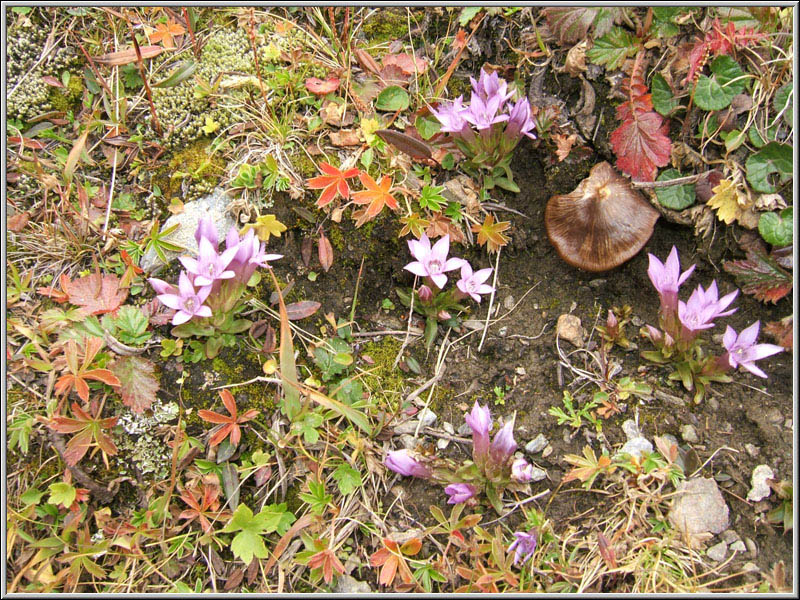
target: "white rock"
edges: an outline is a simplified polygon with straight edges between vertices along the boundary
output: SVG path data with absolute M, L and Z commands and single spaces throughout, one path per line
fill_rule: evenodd
M 706 553 L 709 558 L 717 562 L 724 560 L 727 555 L 727 544 L 723 541 L 709 548 Z
M 413 434 L 416 432 L 419 422 L 416 420 L 409 420 L 394 426 L 394 432 L 398 434 Z
M 448 422 L 443 422 L 442 427 L 445 431 L 451 435 L 455 435 L 455 431 L 452 424 Z
M 561 338 L 569 342 L 577 348 L 583 347 L 584 343 L 584 338 L 585 332 L 578 317 L 570 314 L 563 314 L 558 317 L 556 328 L 556 336 Z
M 443 438 L 439 438 L 436 443 L 436 447 L 440 450 L 443 450 L 447 448 L 450 442 L 449 440 Z
M 210 216 L 216 225 L 220 243 L 224 250 L 224 240 L 229 228 L 236 225 L 235 221 L 228 215 L 227 208 L 230 203 L 231 199 L 221 192 L 216 191 L 210 195 L 201 198 L 195 201 L 187 202 L 182 213 L 170 216 L 161 227 L 161 232 L 176 224 L 180 225 L 177 229 L 166 237 L 165 240 L 183 247 L 185 251 L 177 252 L 164 251 L 165 256 L 170 262 L 179 256 L 186 253 L 196 255 L 198 248 L 194 235 L 199 221 L 202 217 Z M 141 258 L 139 266 L 147 273 L 155 273 L 165 265 L 151 247 Z
M 774 474 L 771 468 L 766 465 L 758 465 L 754 470 L 751 479 L 751 489 L 748 493 L 746 498 L 750 501 L 757 502 L 769 496 L 772 490 L 767 483 L 767 479 L 774 479 Z
M 471 427 L 466 423 L 464 423 L 457 429 L 457 433 L 462 436 L 467 436 L 471 435 L 472 431 Z
M 399 436 L 399 440 L 401 444 L 405 449 L 412 450 L 417 446 L 419 440 L 410 434 L 403 434 Z
M 537 453 L 542 450 L 547 446 L 548 442 L 547 438 L 543 434 L 539 433 L 537 437 L 527 443 L 525 447 L 525 451 L 531 454 Z
M 536 467 L 532 467 L 531 471 L 532 477 L 533 482 L 539 481 L 545 479 L 547 475 L 545 471 Z
M 336 585 L 334 590 L 335 592 L 349 595 L 352 594 L 368 594 L 374 592 L 367 582 L 358 580 L 347 574 L 342 574 L 337 579 Z
M 650 453 L 653 451 L 653 446 L 650 441 L 643 437 L 637 437 L 628 440 L 619 451 L 615 454 L 615 458 L 624 454 L 628 454 L 635 457 L 641 457 L 643 452 Z
M 684 441 L 690 444 L 695 444 L 699 442 L 699 438 L 695 429 L 691 424 L 685 424 L 681 429 L 681 436 Z
M 759 454 L 759 448 L 753 444 L 747 442 L 744 446 L 748 454 L 749 455 L 754 458 Z
M 628 440 L 633 439 L 639 437 L 643 437 L 634 419 L 627 419 L 622 425 L 623 432 L 624 432 Z
M 417 414 L 417 418 L 421 421 L 423 426 L 432 426 L 437 420 L 437 416 L 434 412 L 427 408 L 421 411 Z
M 545 458 L 552 454 L 554 450 L 552 446 L 548 444 L 546 448 L 544 449 L 542 453 L 542 457 Z

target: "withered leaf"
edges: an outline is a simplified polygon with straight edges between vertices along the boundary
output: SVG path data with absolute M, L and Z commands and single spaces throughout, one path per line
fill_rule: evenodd
M 309 267 L 313 245 L 313 241 L 311 237 L 307 236 L 302 239 L 301 245 L 301 258 L 303 263 L 305 267 Z
M 118 359 L 110 365 L 110 370 L 120 380 L 120 394 L 124 405 L 131 407 L 135 413 L 141 413 L 148 409 L 156 398 L 156 393 L 159 388 L 159 383 L 154 374 L 154 364 L 147 359 L 137 356 L 126 356 Z
M 318 257 L 321 265 L 324 271 L 328 272 L 333 262 L 333 250 L 330 242 L 324 233 L 320 233 L 320 236 L 318 244 Z
M 72 304 L 83 307 L 90 314 L 98 315 L 114 311 L 124 302 L 128 294 L 128 288 L 120 288 L 120 279 L 114 274 L 101 275 L 99 270 L 91 274 L 79 279 L 71 281 L 62 281 L 62 285 Z
M 137 55 L 134 47 L 126 50 L 104 54 L 100 56 L 94 57 L 94 61 L 103 64 L 113 66 L 119 66 L 135 62 L 137 61 Z M 148 59 L 159 55 L 164 50 L 161 46 L 153 45 L 148 46 L 140 46 L 140 52 L 143 59 Z
M 332 145 L 340 147 L 361 145 L 359 130 L 349 129 L 351 130 L 332 131 L 330 134 L 330 138 Z
M 291 321 L 299 320 L 311 316 L 321 307 L 321 303 L 314 301 L 300 301 L 285 306 L 288 318 Z

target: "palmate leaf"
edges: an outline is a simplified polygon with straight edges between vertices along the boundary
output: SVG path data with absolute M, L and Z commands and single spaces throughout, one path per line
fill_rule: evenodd
M 601 36 L 607 33 L 615 20 L 619 18 L 623 9 L 619 8 L 579 7 L 549 7 L 542 10 L 550 30 L 558 39 L 561 45 L 573 44 L 586 38 L 590 29 L 594 26 L 593 37 Z
M 130 407 L 136 413 L 140 414 L 150 408 L 156 397 L 156 393 L 159 388 L 159 383 L 154 374 L 154 364 L 147 359 L 137 356 L 123 356 L 110 365 L 110 370 L 119 380 L 120 385 L 119 389 L 123 404 Z
M 483 224 L 473 224 L 471 230 L 479 235 L 477 239 L 479 245 L 486 245 L 489 252 L 496 252 L 510 241 L 510 238 L 502 233 L 510 228 L 510 222 L 506 221 L 495 222 L 493 215 L 488 214 Z
M 636 53 L 639 43 L 639 39 L 626 30 L 620 27 L 614 27 L 611 31 L 596 40 L 593 47 L 586 52 L 586 57 L 594 63 L 600 65 L 605 65 L 607 69 L 612 70 L 619 69 L 625 59 Z
M 115 311 L 124 301 L 128 294 L 128 289 L 120 287 L 120 279 L 114 274 L 102 275 L 99 270 L 80 279 L 61 281 L 69 298 L 69 302 L 82 307 L 89 314 L 101 314 Z
M 734 275 L 738 285 L 744 293 L 752 295 L 760 301 L 776 303 L 791 291 L 793 284 L 792 274 L 783 269 L 773 257 L 754 249 L 750 249 L 746 251 L 747 256 L 746 260 L 726 261 L 723 265 L 724 270 Z

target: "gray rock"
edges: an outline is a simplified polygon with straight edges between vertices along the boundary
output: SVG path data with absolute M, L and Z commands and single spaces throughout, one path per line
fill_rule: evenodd
M 532 478 L 532 482 L 539 481 L 545 479 L 547 475 L 545 471 L 534 466 L 531 470 Z
M 577 316 L 565 313 L 559 316 L 556 327 L 556 336 L 561 338 L 569 342 L 574 346 L 578 348 L 583 347 L 585 333 L 580 320 Z
M 394 426 L 394 432 L 397 434 L 413 434 L 416 432 L 419 422 L 416 420 L 409 420 Z M 420 431 L 422 431 L 422 427 L 420 427 Z
M 770 495 L 771 489 L 766 481 L 774 478 L 774 474 L 771 468 L 766 465 L 758 465 L 754 470 L 751 479 L 751 488 L 748 493 L 746 498 L 750 501 L 757 502 L 762 500 Z
M 161 232 L 176 224 L 180 225 L 177 229 L 166 237 L 165 241 L 182 246 L 186 251 L 176 252 L 165 251 L 165 255 L 169 262 L 184 254 L 197 254 L 198 246 L 194 236 L 199 220 L 206 215 L 210 215 L 216 225 L 220 242 L 224 244 L 224 240 L 229 228 L 236 225 L 235 221 L 227 214 L 227 208 L 232 200 L 218 190 L 210 195 L 191 202 L 187 202 L 182 213 L 170 216 L 161 227 Z M 151 247 L 140 259 L 140 267 L 147 273 L 155 273 L 165 265 Z
M 506 296 L 503 303 L 506 310 L 512 310 L 515 304 L 515 300 L 513 296 L 509 295 L 510 296 Z
M 728 544 L 731 544 L 739 540 L 740 538 L 739 534 L 733 529 L 726 529 L 719 537 Z
M 407 433 L 399 436 L 399 440 L 401 444 L 405 449 L 412 450 L 416 447 L 419 440 L 412 435 Z
M 727 544 L 723 541 L 709 548 L 706 553 L 709 558 L 717 562 L 724 560 L 727 555 Z
M 754 540 L 750 538 L 745 538 L 745 545 L 746 545 L 749 557 L 754 560 L 758 557 L 758 547 Z
M 640 437 L 643 437 L 639 428 L 635 420 L 633 419 L 627 419 L 622 425 L 623 432 L 625 433 L 627 439 L 629 440 Z
M 540 433 L 532 440 L 527 443 L 525 447 L 525 451 L 531 454 L 537 453 L 544 449 L 547 446 L 548 442 L 547 438 L 542 434 Z
M 651 453 L 653 450 L 653 446 L 650 441 L 643 437 L 635 437 L 627 441 L 620 450 L 616 453 L 615 458 L 624 454 L 628 454 L 635 457 L 641 457 L 642 453 Z
M 683 534 L 689 536 L 692 542 L 698 545 L 729 527 L 729 510 L 715 481 L 710 478 L 694 478 L 679 483 L 676 489 L 676 496 L 668 516 L 671 523 Z
M 357 580 L 351 576 L 346 574 L 343 574 L 338 577 L 334 590 L 336 593 L 349 594 L 356 594 L 360 593 L 365 594 L 374 592 L 367 582 Z
M 461 436 L 467 436 L 471 435 L 472 431 L 471 427 L 466 423 L 464 423 L 457 429 L 457 433 Z
M 417 418 L 421 421 L 423 426 L 432 426 L 437 420 L 437 415 L 430 409 L 426 408 L 421 411 L 417 414 Z
M 449 445 L 450 441 L 444 438 L 441 438 L 437 440 L 436 445 L 437 449 L 442 450 L 446 449 Z
M 695 444 L 699 442 L 699 438 L 695 429 L 691 424 L 685 424 L 681 429 L 681 436 L 684 441 L 690 444 Z
M 747 550 L 745 543 L 741 540 L 738 540 L 734 542 L 729 546 L 729 550 L 741 553 Z
M 758 456 L 759 452 L 760 449 L 756 446 L 755 445 L 750 443 L 746 443 L 744 446 L 748 454 L 749 455 L 754 458 Z

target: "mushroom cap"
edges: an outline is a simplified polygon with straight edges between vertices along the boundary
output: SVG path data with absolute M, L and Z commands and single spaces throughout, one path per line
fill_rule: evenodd
M 659 214 L 630 184 L 628 180 L 617 173 L 608 162 L 601 162 L 592 168 L 589 175 L 571 193 L 550 197 L 545 212 L 545 223 L 548 237 L 562 259 L 571 265 L 584 270 L 595 272 L 606 271 L 618 266 L 637 254 L 649 239 Z

